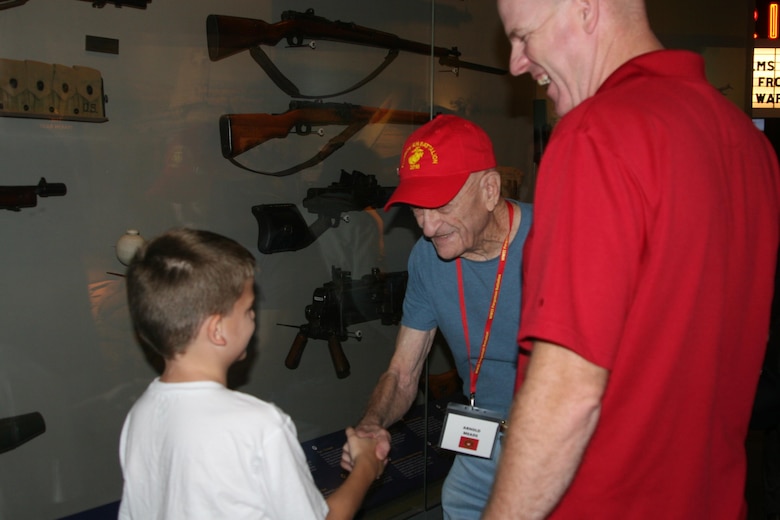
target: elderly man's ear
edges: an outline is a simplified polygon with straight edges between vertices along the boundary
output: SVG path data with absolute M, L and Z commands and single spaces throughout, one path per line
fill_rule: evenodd
M 501 176 L 497 170 L 488 170 L 481 180 L 481 184 L 482 192 L 485 197 L 485 201 L 489 211 L 493 211 L 500 200 L 502 183 Z

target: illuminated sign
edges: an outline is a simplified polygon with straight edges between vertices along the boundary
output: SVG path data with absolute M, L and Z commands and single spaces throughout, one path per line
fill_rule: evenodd
M 754 115 L 762 115 L 755 110 L 772 109 L 780 109 L 780 72 L 778 69 L 778 55 L 780 55 L 780 48 L 772 47 L 758 47 L 753 49 L 753 65 L 752 82 L 751 105 Z
M 762 39 L 777 40 L 780 35 L 780 2 L 764 0 L 756 0 L 756 6 L 753 15 L 755 24 L 754 35 L 754 39 Z
M 754 29 L 754 42 L 752 72 L 751 108 L 753 117 L 777 117 L 780 113 L 780 73 L 778 73 L 778 59 L 780 55 L 780 1 L 756 0 L 753 16 L 755 24 Z

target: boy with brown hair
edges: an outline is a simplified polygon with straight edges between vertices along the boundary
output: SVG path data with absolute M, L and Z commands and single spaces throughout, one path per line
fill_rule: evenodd
M 254 292 L 255 259 L 245 248 L 229 238 L 207 231 L 177 228 L 143 245 L 128 268 L 126 280 L 130 314 L 138 338 L 164 357 L 165 367 L 161 376 L 153 381 L 127 415 L 120 439 L 120 460 L 125 481 L 119 519 L 293 519 L 352 518 L 359 508 L 366 491 L 383 470 L 383 462 L 374 456 L 375 442 L 357 438 L 351 428 L 346 429 L 349 446 L 360 453 L 359 462 L 341 487 L 325 500 L 315 485 L 290 417 L 274 405 L 226 387 L 228 367 L 246 356 L 246 349 L 255 329 Z

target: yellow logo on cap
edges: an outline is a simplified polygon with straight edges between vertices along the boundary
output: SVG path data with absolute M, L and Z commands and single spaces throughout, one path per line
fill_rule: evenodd
M 435 150 L 435 148 L 428 143 L 423 141 L 417 141 L 410 144 L 405 151 L 403 159 L 408 164 L 409 170 L 420 170 L 420 162 L 425 155 L 425 152 L 428 151 L 430 155 L 431 164 L 438 164 L 438 156 Z

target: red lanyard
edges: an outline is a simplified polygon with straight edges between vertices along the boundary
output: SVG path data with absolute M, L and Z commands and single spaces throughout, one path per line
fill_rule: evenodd
M 506 201 L 509 212 L 509 230 L 501 248 L 498 267 L 490 306 L 485 326 L 479 357 L 475 366 L 471 365 L 470 348 L 470 342 L 467 319 L 461 261 L 460 256 L 456 260 L 460 301 L 461 314 L 464 332 L 470 375 L 470 405 L 474 406 L 477 381 L 487 347 L 503 276 L 513 222 L 514 208 L 510 202 Z

